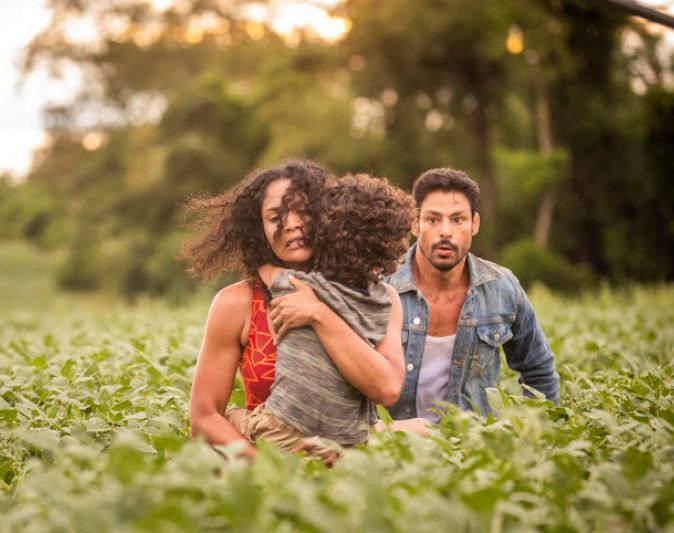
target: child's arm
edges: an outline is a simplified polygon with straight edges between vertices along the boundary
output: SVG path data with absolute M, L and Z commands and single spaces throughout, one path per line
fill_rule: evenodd
M 280 267 L 269 264 L 265 264 L 258 268 L 258 274 L 266 286 L 270 287 L 273 281 L 277 275 L 281 273 L 284 269 Z

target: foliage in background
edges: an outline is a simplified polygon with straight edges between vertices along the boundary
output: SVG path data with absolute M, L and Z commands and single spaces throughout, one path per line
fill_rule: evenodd
M 215 529 L 250 531 L 535 531 L 666 531 L 674 527 L 674 327 L 674 288 L 599 291 L 570 301 L 540 290 L 531 294 L 555 355 L 561 378 L 561 407 L 553 407 L 541 399 L 521 399 L 515 375 L 508 373 L 501 390 L 490 390 L 491 402 L 499 416 L 484 421 L 451 408 L 428 440 L 388 431 L 373 437 L 369 445 L 346 451 L 334 469 L 264 446 L 255 464 L 224 459 L 201 441 L 188 441 L 187 409 L 191 378 L 207 303 L 172 310 L 162 306 L 93 312 L 80 309 L 57 313 L 0 311 L 0 511 L 3 531 L 197 531 Z M 241 402 L 241 388 L 237 385 L 234 401 Z M 219 450 L 231 456 L 233 447 Z
M 0 181 L 0 239 L 24 238 L 45 247 L 65 247 L 68 251 L 58 277 L 62 287 L 81 290 L 104 289 L 135 298 L 140 294 L 165 295 L 178 302 L 195 289 L 172 258 L 182 237 L 180 206 L 189 195 L 214 194 L 238 182 L 250 170 L 293 155 L 308 155 L 340 173 L 367 170 L 409 188 L 416 175 L 428 168 L 447 165 L 465 169 L 482 185 L 482 229 L 474 245 L 480 255 L 506 263 L 528 282 L 538 280 L 559 288 L 572 283 L 576 264 L 582 279 L 603 278 L 618 282 L 674 279 L 674 198 L 671 185 L 674 126 L 671 58 L 663 57 L 660 39 L 607 3 L 572 0 L 523 1 L 347 0 L 334 9 L 352 22 L 345 40 L 330 44 L 304 30 L 283 39 L 261 23 L 246 19 L 247 2 L 187 1 L 163 11 L 146 2 L 109 2 L 62 0 L 50 4 L 56 17 L 26 50 L 26 73 L 43 63 L 56 71 L 75 64 L 85 78 L 82 92 L 71 103 L 44 110 L 52 142 L 38 156 L 25 184 L 15 187 Z M 86 17 L 99 30 L 93 43 L 68 38 L 68 18 Z
M 501 261 L 516 273 L 521 284 L 525 287 L 530 287 L 538 282 L 550 287 L 554 287 L 563 292 L 569 293 L 578 292 L 594 285 L 596 280 L 593 274 L 587 267 L 572 264 L 563 256 L 551 250 L 540 250 L 531 239 L 525 238 L 504 247 L 501 252 Z

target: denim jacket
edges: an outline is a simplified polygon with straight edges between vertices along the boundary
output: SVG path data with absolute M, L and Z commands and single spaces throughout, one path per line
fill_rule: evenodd
M 520 382 L 536 389 L 557 405 L 559 392 L 559 377 L 555 370 L 554 358 L 528 298 L 515 276 L 505 268 L 468 253 L 467 262 L 470 278 L 470 286 L 461 309 L 451 363 L 447 401 L 466 410 L 473 409 L 486 416 L 490 411 L 485 388 L 496 386 L 499 380 L 500 366 L 499 348 L 503 349 L 509 367 L 520 373 Z M 387 280 L 400 294 L 403 311 L 402 341 L 405 359 L 406 375 L 400 398 L 389 410 L 394 419 L 416 418 L 416 396 L 421 360 L 424 349 L 429 317 L 428 304 L 415 285 L 412 267 L 416 244 L 408 252 L 403 265 Z

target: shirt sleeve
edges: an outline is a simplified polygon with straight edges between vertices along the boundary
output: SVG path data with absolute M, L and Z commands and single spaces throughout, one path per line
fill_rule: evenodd
M 516 318 L 512 325 L 513 337 L 503 346 L 508 366 L 512 369 L 520 373 L 520 383 L 542 392 L 548 400 L 552 401 L 555 405 L 559 405 L 559 377 L 555 369 L 555 363 L 553 354 L 538 322 L 532 306 L 526 294 L 518 281 L 516 285 L 517 299 Z M 525 396 L 530 394 L 525 388 Z

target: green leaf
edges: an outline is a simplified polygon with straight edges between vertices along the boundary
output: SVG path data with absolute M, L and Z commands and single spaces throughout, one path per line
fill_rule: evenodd
M 41 450 L 53 450 L 57 448 L 59 444 L 59 432 L 55 430 L 44 428 L 17 428 L 12 431 L 13 435 L 31 446 Z

